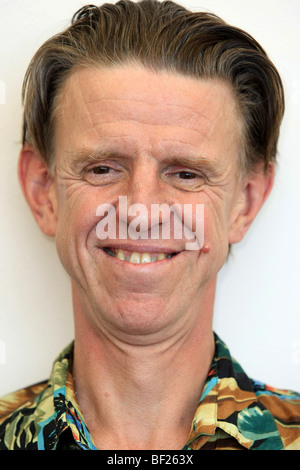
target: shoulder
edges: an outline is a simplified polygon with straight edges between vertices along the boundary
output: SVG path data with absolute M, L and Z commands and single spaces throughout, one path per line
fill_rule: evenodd
M 15 412 L 22 408 L 32 406 L 36 399 L 47 386 L 47 381 L 45 381 L 8 394 L 5 396 L 0 398 L 0 424 L 11 415 Z
M 35 421 L 35 417 L 34 417 L 36 409 L 47 387 L 47 381 L 45 381 L 14 392 L 0 398 L 0 450 L 9 449 L 12 444 L 12 447 L 17 439 L 17 429 L 25 429 Z
M 294 391 L 279 389 L 270 386 L 257 381 L 253 381 L 254 392 L 255 392 L 257 399 L 271 414 L 276 424 L 285 448 L 288 450 L 300 450 L 300 394 Z

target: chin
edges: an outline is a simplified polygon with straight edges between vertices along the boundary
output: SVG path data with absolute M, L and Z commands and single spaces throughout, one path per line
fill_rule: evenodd
M 110 322 L 114 324 L 115 331 L 119 331 L 121 333 L 134 336 L 142 335 L 143 337 L 154 334 L 164 329 L 172 320 L 167 313 L 169 310 L 166 306 L 164 301 L 158 297 L 153 298 L 146 294 L 134 294 L 132 298 L 121 302 L 112 309 L 112 314 L 110 317 Z

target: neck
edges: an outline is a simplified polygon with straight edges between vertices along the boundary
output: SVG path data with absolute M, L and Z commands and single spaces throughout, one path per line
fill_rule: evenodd
M 191 328 L 181 331 L 177 334 L 159 341 L 123 341 L 91 326 L 74 291 L 75 331 L 74 370 L 75 383 L 78 402 L 96 446 L 101 449 L 181 449 L 187 441 L 192 421 L 209 369 L 214 351 L 214 343 L 211 322 L 213 304 L 202 303 L 210 312 L 198 316 L 200 320 Z

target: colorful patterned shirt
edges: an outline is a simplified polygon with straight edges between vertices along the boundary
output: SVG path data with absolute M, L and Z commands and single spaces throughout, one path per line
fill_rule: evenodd
M 300 395 L 294 392 L 278 390 L 248 378 L 238 363 L 233 359 L 224 343 L 215 335 L 215 355 L 191 427 L 189 438 L 183 450 L 300 450 Z M 19 449 L 38 450 L 97 450 L 76 400 L 72 372 L 73 343 L 63 351 L 54 363 L 52 373 L 49 381 L 35 385 L 8 395 L 0 400 L 0 450 L 15 450 Z

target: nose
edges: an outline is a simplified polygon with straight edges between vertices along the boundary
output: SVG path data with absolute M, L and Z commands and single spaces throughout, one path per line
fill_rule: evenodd
M 140 238 L 149 238 L 149 232 L 152 228 L 153 224 L 157 225 L 161 223 L 161 215 L 154 222 L 151 218 L 152 210 L 151 208 L 153 204 L 160 205 L 164 203 L 168 203 L 168 191 L 166 185 L 164 185 L 160 178 L 158 164 L 154 159 L 146 158 L 136 164 L 130 175 L 126 189 L 126 200 L 119 198 L 119 217 L 120 225 L 125 224 L 132 227 L 139 226 Z M 126 220 L 124 216 L 126 213 Z
M 150 158 L 145 158 L 142 162 L 138 163 L 134 168 L 129 179 L 127 191 L 127 199 L 129 205 L 137 204 L 141 204 L 150 209 L 151 204 L 162 202 L 163 193 L 159 176 L 158 167 L 157 163 Z

